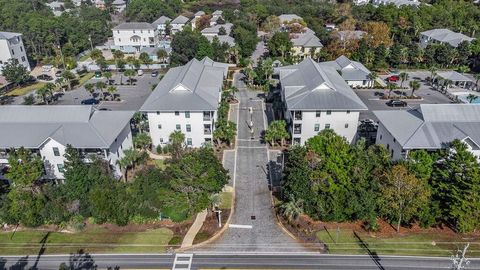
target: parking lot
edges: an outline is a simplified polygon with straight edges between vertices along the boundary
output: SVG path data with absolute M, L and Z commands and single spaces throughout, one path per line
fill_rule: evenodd
M 152 77 L 150 73 L 146 73 L 142 76 L 135 76 L 135 81 L 133 85 L 129 85 L 125 76 L 116 73 L 111 79 L 112 83 L 117 89 L 117 93 L 122 101 L 100 101 L 100 103 L 96 105 L 97 108 L 101 108 L 113 110 L 139 110 L 152 91 L 152 87 L 159 82 L 159 77 Z M 83 86 L 82 86 L 70 91 L 65 92 L 58 100 L 57 105 L 75 105 L 82 104 L 82 101 L 88 100 L 93 97 L 87 92 Z M 88 83 L 94 84 L 99 81 L 107 82 L 105 78 L 93 78 Z M 120 84 L 121 81 L 123 85 Z
M 369 109 L 369 110 L 360 113 L 360 119 L 370 119 L 377 120 L 373 113 L 376 110 L 402 110 L 416 108 L 421 104 L 443 104 L 452 103 L 452 101 L 446 96 L 431 87 L 425 79 L 430 76 L 430 72 L 426 71 L 409 71 L 409 80 L 403 83 L 404 90 L 400 89 L 392 91 L 392 98 L 401 94 L 400 92 L 402 91 L 409 95 L 411 94 L 411 90 L 408 86 L 410 80 L 419 80 L 421 85 L 419 90 L 415 91 L 414 95 L 421 97 L 421 99 L 404 99 L 407 103 L 407 107 L 391 107 L 386 104 L 389 99 L 380 99 L 380 96 L 374 94 L 378 92 L 388 96 L 388 90 L 384 89 L 354 89 L 356 93 Z M 381 75 L 380 78 L 384 79 L 390 75 Z M 400 85 L 399 81 L 396 85 Z

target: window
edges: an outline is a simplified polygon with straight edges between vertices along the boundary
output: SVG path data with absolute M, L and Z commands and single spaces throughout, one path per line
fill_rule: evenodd
M 186 125 L 186 130 L 187 132 L 191 132 L 191 125 L 189 124 Z
M 185 118 L 190 118 L 190 112 L 189 111 L 185 111 Z
M 60 156 L 59 148 L 57 147 L 53 147 L 53 150 L 54 156 Z
M 382 140 L 383 136 L 384 135 L 380 135 L 380 140 Z
M 330 128 L 330 124 L 325 124 L 325 129 L 329 129 Z
M 20 51 L 23 52 L 23 48 L 24 47 L 20 46 Z
M 388 151 L 390 148 L 389 144 L 388 143 L 386 148 L 387 148 Z
M 133 33 L 135 33 L 135 30 L 133 30 Z
M 329 115 L 331 115 L 331 110 L 327 110 L 326 114 Z
M 180 124 L 176 124 L 176 130 L 181 130 L 181 125 Z
M 346 113 L 349 114 L 350 114 L 350 110 L 347 110 Z
M 347 122 L 345 125 L 345 128 L 348 128 L 349 126 L 349 124 Z
M 391 153 L 391 157 L 395 156 L 394 155 L 394 150 L 392 148 Z
M 302 132 L 302 125 L 300 124 L 294 124 L 294 134 L 301 134 Z
M 60 173 L 64 173 L 65 169 L 64 171 L 64 164 L 57 164 L 57 168 Z
M 121 38 L 119 38 L 118 41 L 121 42 Z
M 26 60 L 24 56 L 21 57 L 22 62 L 25 62 Z
M 394 144 L 396 141 L 396 139 L 394 137 L 393 140 Z
M 320 129 L 320 124 L 315 124 L 314 129 L 315 132 L 318 132 Z
M 192 145 L 192 138 L 187 138 L 187 145 L 190 146 Z
M 13 48 L 11 51 L 13 56 L 14 55 L 15 55 Z
M 143 33 L 143 30 L 141 30 L 140 33 Z
M 297 120 L 302 120 L 302 112 L 300 111 L 294 111 L 294 119 Z
M 299 145 L 301 142 L 301 138 L 294 138 L 294 144 L 295 144 Z
M 158 111 L 155 113 L 158 115 L 160 115 L 160 112 Z
M 179 111 L 175 111 L 175 116 L 178 116 L 179 115 Z
M 164 142 L 163 138 L 160 138 L 160 143 L 163 143 Z
M 118 35 L 120 32 L 118 29 L 117 31 Z
M 316 111 L 316 117 L 319 118 L 321 113 L 320 111 Z
M 162 125 L 160 124 L 158 124 L 158 129 L 162 129 Z

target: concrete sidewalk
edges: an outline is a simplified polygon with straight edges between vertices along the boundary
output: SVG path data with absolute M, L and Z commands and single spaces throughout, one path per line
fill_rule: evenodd
M 194 222 L 188 231 L 184 238 L 182 243 L 181 248 L 191 247 L 195 238 L 197 234 L 200 230 L 206 218 L 207 214 L 207 209 L 206 209 L 199 213 L 198 213 Z

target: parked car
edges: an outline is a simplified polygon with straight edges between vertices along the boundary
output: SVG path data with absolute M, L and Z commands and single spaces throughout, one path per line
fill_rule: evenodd
M 51 65 L 44 65 L 43 67 L 42 65 L 42 70 L 44 73 L 48 73 L 52 70 L 53 66 Z
M 58 77 L 62 77 L 63 70 L 58 70 L 55 72 L 55 76 Z
M 157 72 L 159 71 L 152 71 L 151 76 L 153 77 L 157 77 L 159 73 Z
M 396 82 L 400 80 L 399 76 L 395 75 L 393 75 L 386 78 L 386 80 L 390 82 Z
M 81 104 L 86 105 L 94 105 L 99 103 L 99 101 L 93 98 L 91 98 L 89 99 L 83 100 L 81 103 Z
M 95 78 L 101 78 L 102 76 L 102 72 L 100 71 L 95 71 Z
M 377 91 L 374 93 L 374 96 L 379 96 L 380 97 L 384 96 L 384 93 Z
M 38 81 L 39 80 L 46 81 L 51 81 L 53 80 L 52 76 L 50 76 L 46 74 L 42 74 L 36 77 Z
M 141 71 L 140 68 L 137 72 L 138 77 L 139 76 L 143 76 L 144 73 L 142 69 Z
M 400 100 L 390 100 L 386 103 L 388 106 L 395 107 L 405 107 L 407 106 L 407 102 Z

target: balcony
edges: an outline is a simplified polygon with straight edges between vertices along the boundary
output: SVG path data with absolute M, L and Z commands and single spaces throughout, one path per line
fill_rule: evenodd
M 294 111 L 293 114 L 293 119 L 296 120 L 302 120 L 302 112 L 300 111 Z
M 105 159 L 105 154 L 103 150 L 101 149 L 82 149 L 84 150 L 80 150 L 80 157 L 87 162 L 93 161 L 91 160 L 93 159 Z
M 211 129 L 206 129 L 205 127 L 204 131 L 204 135 L 211 135 L 212 133 Z
M 295 124 L 294 127 L 293 133 L 296 134 L 301 134 L 302 132 L 302 128 L 301 124 Z

